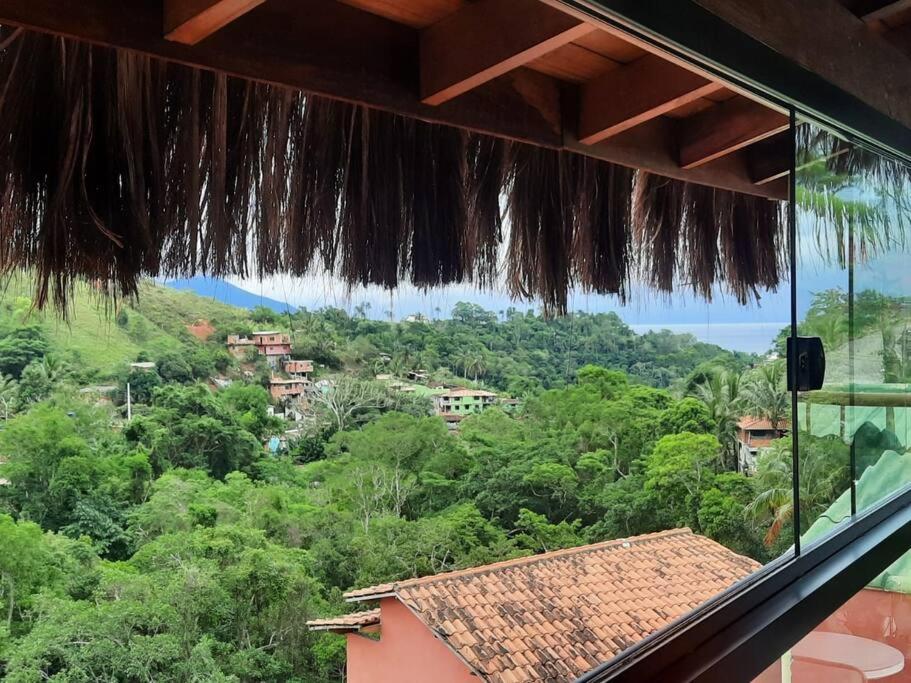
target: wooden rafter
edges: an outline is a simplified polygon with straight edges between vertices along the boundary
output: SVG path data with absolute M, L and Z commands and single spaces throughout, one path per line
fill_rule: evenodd
M 626 166 L 642 169 L 668 177 L 776 199 L 787 199 L 788 187 L 786 181 L 776 181 L 758 185 L 751 179 L 748 155 L 749 148 L 735 152 L 705 165 L 691 169 L 680 168 L 677 158 L 677 122 L 664 117 L 658 117 L 641 125 L 594 144 L 586 144 L 570 137 L 565 141 L 568 149 Z
M 438 105 L 534 60 L 595 30 L 593 26 L 535 0 L 482 0 L 468 6 L 449 17 L 422 31 L 420 41 L 421 98 L 425 104 Z
M 1 0 L 0 23 L 63 35 L 107 46 L 126 49 L 201 68 L 291 88 L 482 133 L 556 149 L 566 149 L 614 163 L 739 192 L 777 198 L 786 197 L 786 189 L 773 183 L 758 187 L 751 180 L 741 152 L 691 170 L 681 169 L 677 160 L 676 122 L 659 118 L 597 144 L 582 144 L 570 138 L 575 127 L 564 120 L 567 91 L 560 81 L 527 68 L 519 68 L 435 107 L 421 103 L 415 77 L 420 31 L 338 2 L 319 0 L 270 0 L 193 47 L 163 39 L 161 0 L 85 0 L 63 3 L 58 0 Z
M 264 2 L 266 0 L 163 0 L 164 16 L 164 31 L 166 39 L 188 45 L 193 45 L 206 38 L 236 19 Z
M 582 86 L 579 120 L 579 140 L 584 144 L 592 144 L 623 132 L 693 101 L 719 91 L 724 86 L 671 63 L 654 54 L 649 54 L 627 65 L 613 70 Z
M 690 169 L 707 163 L 788 129 L 790 121 L 786 115 L 748 98 L 737 96 L 685 120 L 681 130 L 680 167 Z

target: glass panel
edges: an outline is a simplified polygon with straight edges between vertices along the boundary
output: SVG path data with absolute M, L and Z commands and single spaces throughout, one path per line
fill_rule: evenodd
M 826 353 L 826 374 L 822 390 L 799 393 L 798 428 L 800 530 L 804 543 L 822 538 L 857 512 L 875 505 L 911 481 L 911 469 L 903 456 L 911 435 L 909 417 L 911 368 L 911 281 L 909 277 L 906 233 L 908 225 L 907 168 L 810 125 L 799 128 L 797 188 L 798 192 L 797 297 L 800 335 L 820 337 Z M 757 477 L 766 477 L 773 468 L 782 465 L 772 451 L 758 458 Z M 783 532 L 793 533 L 793 515 L 787 509 L 779 516 Z
M 892 565 L 823 621 L 771 667 L 755 680 L 761 683 L 862 683 L 873 680 L 886 680 L 894 683 L 911 681 L 911 551 Z

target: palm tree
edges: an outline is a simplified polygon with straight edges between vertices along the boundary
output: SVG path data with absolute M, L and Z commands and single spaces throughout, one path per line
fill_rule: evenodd
M 8 420 L 10 407 L 16 396 L 18 387 L 16 382 L 10 375 L 0 375 L 0 404 L 3 408 L 3 414 L 4 420 Z
M 832 315 L 828 315 L 815 320 L 808 331 L 813 334 L 821 338 L 826 348 L 831 350 L 839 347 L 847 340 L 849 332 L 848 318 L 838 313 Z
M 474 370 L 474 381 L 477 382 L 479 376 L 483 376 L 486 372 L 487 368 L 485 363 L 485 359 L 483 353 L 477 352 L 473 359 L 472 366 Z
M 756 473 L 753 478 L 758 494 L 746 511 L 758 525 L 766 528 L 764 542 L 767 547 L 773 545 L 778 538 L 782 529 L 793 517 L 793 472 L 791 447 L 789 438 L 774 444 L 761 455 L 758 461 Z M 801 490 L 801 501 L 804 494 Z
M 784 527 L 793 520 L 794 513 L 793 496 L 793 465 L 792 442 L 789 437 L 777 441 L 762 453 L 757 464 L 757 470 L 753 480 L 758 493 L 747 509 L 747 514 L 759 525 L 766 528 L 765 542 L 767 546 L 773 545 Z M 824 444 L 815 446 L 804 445 L 798 454 L 800 472 L 799 485 L 800 533 L 806 531 L 826 510 L 847 487 L 847 468 L 843 466 L 843 454 L 826 448 Z
M 784 381 L 784 364 L 780 362 L 774 362 L 760 367 L 756 373 L 744 384 L 743 395 L 744 404 L 754 416 L 768 420 L 774 430 L 778 430 L 780 425 L 787 420 L 790 408 Z
M 738 423 L 742 414 L 743 400 L 741 393 L 741 376 L 735 372 L 724 370 L 710 373 L 704 382 L 695 387 L 696 396 L 707 406 L 716 426 L 715 435 L 722 447 L 722 456 L 724 468 L 737 470 L 737 439 Z
M 66 363 L 56 356 L 48 353 L 43 359 L 42 364 L 42 369 L 46 377 L 51 383 L 55 384 L 61 381 L 67 374 L 69 369 Z

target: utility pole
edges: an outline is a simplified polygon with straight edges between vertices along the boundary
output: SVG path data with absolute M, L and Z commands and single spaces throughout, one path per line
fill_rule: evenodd
M 128 381 L 126 385 L 127 415 L 127 419 L 129 423 L 132 417 L 131 404 L 131 387 Z

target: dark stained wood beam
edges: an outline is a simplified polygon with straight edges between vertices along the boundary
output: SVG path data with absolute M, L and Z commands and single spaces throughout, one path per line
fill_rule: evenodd
M 679 168 L 675 123 L 661 118 L 593 146 L 569 139 L 563 106 L 576 101 L 557 80 L 521 67 L 436 107 L 420 102 L 416 73 L 420 31 L 340 3 L 321 0 L 269 0 L 193 47 L 163 39 L 161 0 L 84 0 L 62 3 L 57 0 L 0 0 L 0 22 L 146 54 L 162 59 L 307 92 L 420 119 L 555 149 L 566 149 L 614 163 L 734 191 L 778 198 L 786 197 L 786 188 L 754 185 L 739 152 L 691 171 Z M 575 110 L 569 120 L 577 121 Z
M 667 113 L 683 105 L 719 91 L 723 86 L 650 53 L 627 65 L 617 68 L 582 86 L 578 132 L 579 141 L 585 144 L 592 144 L 626 131 L 645 122 Z
M 534 60 L 595 30 L 593 26 L 535 0 L 480 0 L 422 31 L 420 41 L 421 98 L 424 104 L 438 105 Z
M 686 169 L 691 169 L 707 163 L 788 129 L 790 124 L 788 116 L 748 98 L 737 96 L 682 121 L 680 152 L 680 166 Z
M 165 39 L 188 45 L 193 45 L 206 38 L 236 19 L 264 2 L 266 0 L 164 0 L 164 23 Z
M 789 0 L 693 0 L 699 5 L 797 65 L 818 76 L 886 116 L 911 128 L 911 59 L 872 31 L 838 0 L 815 0 L 804 2 Z
M 766 139 L 747 148 L 746 153 L 748 172 L 752 181 L 758 185 L 763 185 L 779 179 L 787 177 L 790 171 L 791 149 L 792 142 L 790 132 L 786 131 Z
M 587 144 L 567 135 L 566 149 L 628 167 L 641 169 L 671 178 L 774 199 L 786 199 L 788 195 L 787 181 L 777 181 L 759 185 L 755 184 L 750 176 L 750 169 L 746 150 L 741 150 L 690 170 L 681 168 L 678 162 L 678 131 L 677 122 L 664 117 L 659 117 L 597 143 Z
M 175 62 L 294 89 L 422 119 L 550 147 L 561 146 L 560 91 L 555 80 L 520 69 L 436 108 L 422 104 L 417 96 L 417 58 L 420 33 L 414 29 L 332 0 L 269 0 L 192 47 L 163 39 L 161 0 L 84 0 L 62 3 L 57 0 L 0 0 L 0 22 L 139 52 Z
M 884 4 L 880 3 L 874 8 L 867 8 L 861 7 L 861 11 L 860 18 L 872 29 L 879 32 L 888 30 L 889 26 L 885 23 L 893 17 L 907 10 L 911 9 L 911 0 L 898 0 Z

